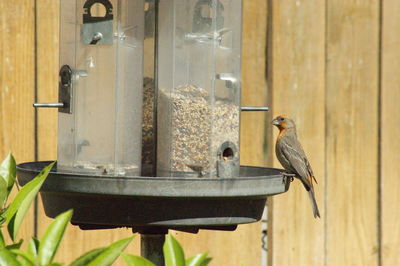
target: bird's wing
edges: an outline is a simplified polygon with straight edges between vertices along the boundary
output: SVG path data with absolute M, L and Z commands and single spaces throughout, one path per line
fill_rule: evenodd
M 289 172 L 294 174 L 296 172 L 295 169 L 293 169 L 290 163 L 290 162 L 283 152 L 283 151 L 285 147 L 283 146 L 281 141 L 278 141 L 276 145 L 276 150 L 275 148 L 277 158 L 285 170 Z
M 300 143 L 294 136 L 288 136 L 281 140 L 283 156 L 285 156 L 286 160 L 290 162 L 291 168 L 295 169 L 296 172 L 299 176 L 304 185 L 309 188 L 313 188 L 312 182 L 313 178 L 315 179 L 309 162 L 305 155 L 304 151 Z
M 308 157 L 305 157 L 305 161 L 307 169 L 312 178 L 315 182 L 317 185 L 318 183 L 316 179 L 310 164 L 307 158 Z

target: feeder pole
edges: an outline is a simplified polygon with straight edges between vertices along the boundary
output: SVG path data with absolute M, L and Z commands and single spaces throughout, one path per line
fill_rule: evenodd
M 165 241 L 165 237 L 166 233 L 163 233 L 159 232 L 161 233 L 141 234 L 141 256 L 147 259 L 153 263 L 158 266 L 164 266 L 164 264 L 163 245 Z

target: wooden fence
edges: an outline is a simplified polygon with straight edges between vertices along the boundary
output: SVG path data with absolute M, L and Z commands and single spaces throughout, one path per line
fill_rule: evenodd
M 272 105 L 271 114 L 244 114 L 242 118 L 241 151 L 242 164 L 265 165 L 269 162 L 279 166 L 273 155 L 273 142 L 277 132 L 268 123 L 272 115 L 287 114 L 296 120 L 300 138 L 311 162 L 318 179 L 317 192 L 322 218 L 316 221 L 312 216 L 307 196 L 298 182 L 293 182 L 289 192 L 269 200 L 269 265 L 336 265 L 362 265 L 385 266 L 400 265 L 400 213 L 398 205 L 400 201 L 400 51 L 400 2 L 395 0 L 329 0 L 244 0 L 243 51 L 243 105 Z M 12 151 L 19 162 L 38 160 L 51 160 L 56 158 L 57 114 L 56 110 L 34 110 L 31 104 L 35 101 L 57 101 L 58 47 L 58 0 L 1 0 L 0 7 L 0 157 Z M 240 227 L 236 232 L 202 232 L 197 235 L 175 233 L 182 242 L 188 254 L 208 250 L 214 259 L 213 265 L 259 265 L 261 261 L 260 223 Z M 101 246 L 131 234 L 129 230 L 85 231 L 70 226 L 57 260 L 69 262 L 78 255 L 89 249 Z M 40 236 L 50 220 L 44 216 L 40 202 L 38 213 L 31 212 L 28 220 L 24 225 L 22 235 L 29 236 L 36 233 Z M 127 252 L 139 254 L 139 245 L 136 239 Z
M 285 113 L 293 117 L 297 123 L 301 140 L 314 168 L 318 180 L 317 197 L 322 213 L 322 219 L 316 221 L 311 217 L 308 199 L 299 183 L 294 183 L 290 192 L 273 199 L 270 229 L 271 265 L 361 265 L 371 265 L 387 266 L 400 265 L 400 219 L 399 202 L 400 196 L 400 82 L 400 22 L 399 18 L 400 2 L 395 0 L 368 0 L 364 1 L 348 0 L 310 1 L 270 0 L 270 30 L 268 76 L 272 97 L 273 114 Z

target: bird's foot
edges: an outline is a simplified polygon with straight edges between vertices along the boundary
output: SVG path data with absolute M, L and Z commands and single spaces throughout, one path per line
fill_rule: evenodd
M 293 182 L 296 175 L 295 174 L 291 174 L 286 172 L 282 172 L 282 175 L 286 177 L 290 178 L 290 182 Z

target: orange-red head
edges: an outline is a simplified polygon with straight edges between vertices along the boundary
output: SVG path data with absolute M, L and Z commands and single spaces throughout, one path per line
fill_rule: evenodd
M 278 116 L 274 120 L 273 119 L 271 123 L 279 128 L 279 130 L 291 129 L 292 127 L 294 130 L 295 126 L 294 122 L 290 118 L 282 116 Z

